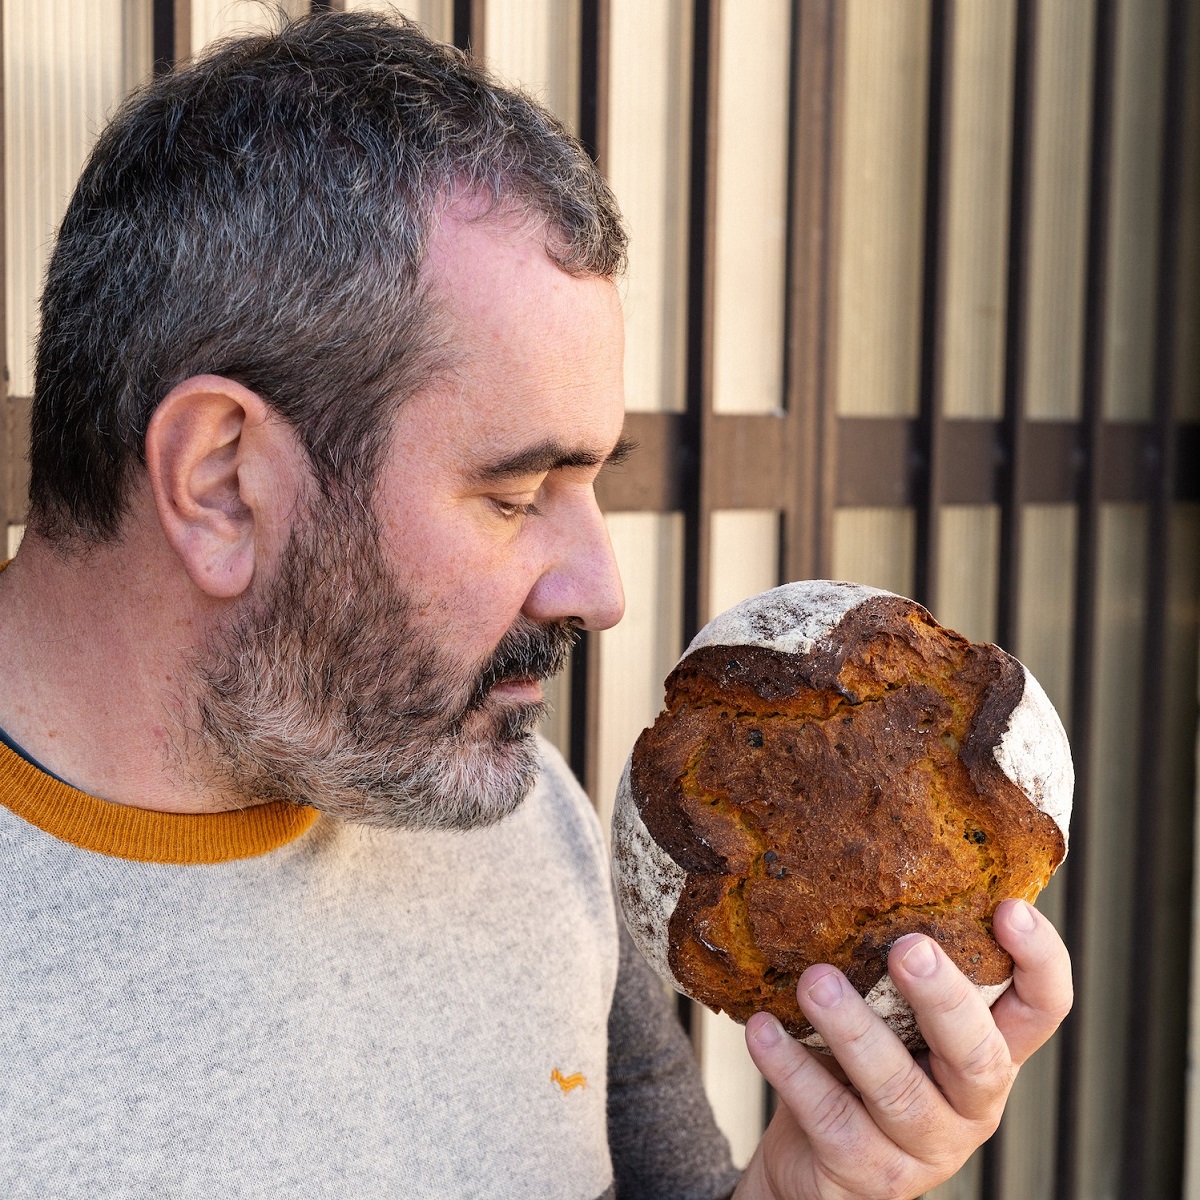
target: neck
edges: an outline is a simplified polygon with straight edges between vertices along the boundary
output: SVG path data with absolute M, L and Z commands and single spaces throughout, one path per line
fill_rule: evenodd
M 132 532 L 116 546 L 96 548 L 81 556 L 65 556 L 34 534 L 29 534 L 9 567 L 0 576 L 0 653 L 6 666 L 0 674 L 0 726 L 37 762 L 78 789 L 113 802 L 165 812 L 211 812 L 240 807 L 237 798 L 216 793 L 183 759 L 181 750 L 186 719 L 181 690 L 189 656 L 214 614 L 196 595 L 162 540 Z

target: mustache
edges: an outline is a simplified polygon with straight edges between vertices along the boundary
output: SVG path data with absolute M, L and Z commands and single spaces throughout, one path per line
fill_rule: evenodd
M 547 678 L 560 672 L 565 666 L 573 646 L 579 637 L 579 629 L 570 621 L 539 625 L 520 617 L 518 622 L 505 634 L 480 672 L 470 707 L 475 708 L 482 704 L 491 688 L 503 681 L 522 678 Z

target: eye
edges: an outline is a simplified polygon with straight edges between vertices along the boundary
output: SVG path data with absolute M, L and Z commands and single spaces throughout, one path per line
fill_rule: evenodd
M 540 511 L 534 502 L 521 502 L 505 500 L 497 497 L 491 497 L 490 502 L 502 518 L 515 521 L 526 517 L 539 515 Z

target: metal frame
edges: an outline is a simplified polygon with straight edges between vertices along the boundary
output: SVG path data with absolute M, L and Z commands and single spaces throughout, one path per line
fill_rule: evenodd
M 1082 416 L 1076 421 L 1034 421 L 1027 416 L 1023 391 L 1028 270 L 1036 0 L 1017 0 L 1002 419 L 947 419 L 940 393 L 945 218 L 953 0 L 932 0 L 920 417 L 913 419 L 835 417 L 835 382 L 826 350 L 833 336 L 839 157 L 839 8 L 834 0 L 795 0 L 794 41 L 787 392 L 780 415 L 714 415 L 710 396 L 712 193 L 716 5 L 698 4 L 693 123 L 693 168 L 688 413 L 631 415 L 629 426 L 644 447 L 636 468 L 601 479 L 602 504 L 613 510 L 683 511 L 687 525 L 686 629 L 692 632 L 705 608 L 709 517 L 715 509 L 776 508 L 783 513 L 782 561 L 785 578 L 827 574 L 834 507 L 913 506 L 918 516 L 916 592 L 928 604 L 938 591 L 938 514 L 945 504 L 999 504 L 1001 514 L 998 622 L 1001 641 L 1017 650 L 1023 507 L 1029 503 L 1073 504 L 1078 512 L 1071 725 L 1078 770 L 1065 934 L 1077 954 L 1082 948 L 1094 729 L 1098 530 L 1101 506 L 1125 500 L 1149 505 L 1146 647 L 1142 681 L 1140 825 L 1135 922 L 1139 931 L 1131 987 L 1152 974 L 1163 935 L 1156 874 L 1164 851 L 1160 682 L 1164 665 L 1171 512 L 1175 503 L 1200 501 L 1200 426 L 1176 419 L 1179 382 L 1170 375 L 1177 332 L 1171 320 L 1159 321 L 1155 417 L 1147 422 L 1104 420 L 1103 319 L 1107 295 L 1115 25 L 1114 6 L 1100 0 L 1095 50 Z M 1184 74 L 1184 1 L 1171 0 L 1164 130 L 1159 310 L 1171 314 L 1178 287 L 1180 113 Z M 1132 1009 L 1140 1028 L 1131 1042 L 1122 1196 L 1142 1195 L 1152 1137 L 1149 1096 L 1163 1062 L 1146 1055 L 1145 1004 Z M 1078 1197 L 1082 994 L 1062 1033 L 1056 1197 Z M 1005 1194 L 999 1142 L 983 1153 L 980 1200 Z M 1173 1046 L 1181 1044 L 1186 1014 L 1176 1002 Z M 1182 1095 L 1181 1069 L 1171 1091 Z

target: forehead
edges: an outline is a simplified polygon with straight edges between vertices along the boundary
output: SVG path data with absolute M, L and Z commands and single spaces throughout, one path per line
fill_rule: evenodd
M 431 452 L 441 448 L 467 468 L 500 456 L 519 455 L 531 444 L 552 441 L 604 457 L 618 438 L 623 418 L 622 378 L 623 326 L 617 289 L 609 279 L 571 276 L 546 256 L 542 231 L 449 212 L 433 234 L 427 256 L 426 279 L 447 352 L 448 369 L 434 383 L 400 407 L 397 433 L 420 433 Z
M 561 346 L 564 358 L 583 348 L 594 354 L 604 348 L 595 343 L 619 332 L 622 323 L 617 289 L 611 280 L 598 276 L 569 274 L 547 255 L 544 223 L 535 216 L 506 212 L 488 215 L 459 205 L 442 212 L 430 236 L 423 270 L 433 304 L 446 316 L 449 334 L 461 352 L 504 352 L 522 329 L 534 336 L 554 335 L 549 348 Z M 469 336 L 469 342 L 453 336 L 459 331 Z

